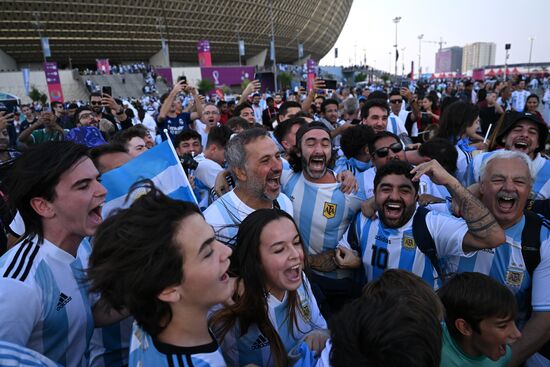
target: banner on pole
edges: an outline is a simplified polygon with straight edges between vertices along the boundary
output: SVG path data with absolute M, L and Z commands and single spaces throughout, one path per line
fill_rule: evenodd
M 48 89 L 50 100 L 50 102 L 58 101 L 63 103 L 64 99 L 62 89 L 59 76 L 58 67 L 56 62 L 44 62 L 44 68 Z

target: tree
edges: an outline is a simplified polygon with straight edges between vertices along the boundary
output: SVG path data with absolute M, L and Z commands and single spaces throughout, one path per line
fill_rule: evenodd
M 367 79 L 367 74 L 363 72 L 357 72 L 354 77 L 354 81 L 355 83 L 359 82 L 364 81 Z
M 385 82 L 383 83 L 387 83 L 387 82 L 390 78 L 390 74 L 388 73 L 384 73 L 379 77 Z
M 40 101 L 40 97 L 42 96 L 42 92 L 41 92 L 33 85 L 29 93 L 29 98 L 32 99 L 33 102 L 37 102 Z
M 289 88 L 293 79 L 293 77 L 290 73 L 286 72 L 282 72 L 278 74 L 278 78 L 280 83 L 281 88 Z
M 241 89 L 244 91 L 250 82 L 250 80 L 246 78 L 244 79 L 243 80 L 241 84 Z
M 210 79 L 206 78 L 198 81 L 197 87 L 201 93 L 202 94 L 206 94 L 214 89 L 215 89 L 215 85 Z

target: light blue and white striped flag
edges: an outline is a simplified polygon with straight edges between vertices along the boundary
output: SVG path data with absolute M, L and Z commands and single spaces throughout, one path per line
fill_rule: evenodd
M 102 212 L 103 218 L 107 218 L 114 209 L 124 208 L 129 207 L 134 200 L 142 194 L 139 190 L 133 193 L 134 198 L 125 203 L 128 191 L 133 184 L 138 181 L 144 179 L 151 179 L 159 190 L 173 199 L 198 203 L 185 173 L 170 139 L 169 139 L 138 156 L 120 167 L 106 173 L 101 176 L 102 183 L 107 190 L 106 200 Z

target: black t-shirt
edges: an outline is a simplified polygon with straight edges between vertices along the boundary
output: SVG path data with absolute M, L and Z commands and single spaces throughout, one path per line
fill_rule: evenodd
M 480 121 L 480 125 L 482 132 L 483 136 L 486 133 L 488 128 L 490 124 L 494 124 L 491 130 L 494 131 L 495 125 L 498 120 L 500 116 L 500 114 L 496 112 L 496 110 L 494 106 L 492 107 L 485 107 L 481 108 L 479 113 Z

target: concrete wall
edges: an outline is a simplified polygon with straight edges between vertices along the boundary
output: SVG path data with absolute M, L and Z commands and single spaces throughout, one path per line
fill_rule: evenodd
M 196 87 L 198 83 L 201 79 L 201 74 L 200 67 L 172 67 L 172 75 L 174 83 L 176 83 L 179 76 L 185 75 L 189 84 Z
M 62 86 L 64 97 L 66 101 L 75 100 L 88 100 L 88 93 L 82 81 L 73 79 L 72 70 L 59 70 L 60 79 Z M 23 82 L 23 75 L 21 71 L 9 72 L 0 73 L 0 91 L 16 95 L 21 99 L 22 103 L 30 103 L 31 99 L 25 95 L 25 90 Z M 43 71 L 30 71 L 30 87 L 34 86 L 40 91 L 46 94 L 48 94 L 46 79 Z
M 0 70 L 15 70 L 17 69 L 17 65 L 16 61 L 2 50 L 0 50 Z

